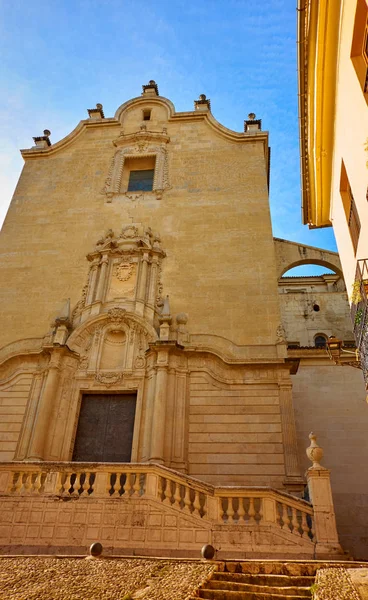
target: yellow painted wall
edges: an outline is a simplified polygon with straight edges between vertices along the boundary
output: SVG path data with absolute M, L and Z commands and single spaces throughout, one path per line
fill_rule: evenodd
M 366 165 L 368 154 L 364 149 L 368 136 L 368 108 L 350 56 L 351 50 L 356 6 L 357 0 L 344 0 L 342 9 L 337 78 L 334 155 L 333 160 L 332 191 L 331 218 L 343 268 L 348 294 L 350 295 L 355 276 L 356 264 L 357 259 L 368 258 L 368 203 L 366 197 L 368 182 L 368 170 Z M 361 222 L 361 230 L 357 253 L 355 257 L 340 193 L 340 176 L 343 159 Z

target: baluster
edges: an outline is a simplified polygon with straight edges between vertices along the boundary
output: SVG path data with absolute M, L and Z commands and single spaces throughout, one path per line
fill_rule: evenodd
M 34 480 L 33 487 L 33 492 L 34 494 L 38 494 L 40 493 L 40 489 L 42 485 L 42 481 L 41 480 L 42 476 L 42 472 L 38 472 L 36 475 L 35 482 Z
M 123 495 L 125 495 L 129 496 L 132 489 L 131 480 L 131 473 L 127 472 L 126 477 L 125 483 L 123 487 Z
M 299 528 L 299 523 L 297 515 L 297 509 L 293 507 L 292 508 L 292 516 L 291 520 L 292 532 L 293 533 L 296 535 L 300 535 Z
M 200 517 L 200 511 L 201 507 L 200 502 L 200 493 L 196 489 L 193 504 L 194 509 L 193 513 L 197 513 Z
M 220 521 L 225 521 L 226 519 L 226 511 L 224 508 L 224 498 L 220 497 L 219 500 L 219 507 Z
M 20 494 L 23 484 L 23 472 L 19 472 L 18 475 L 18 477 L 14 485 L 15 490 L 14 491 L 15 494 Z
M 81 488 L 81 494 L 80 492 L 81 497 L 82 495 L 86 496 L 89 494 L 87 494 L 89 487 L 89 485 L 90 473 L 86 472 L 85 474 L 84 472 L 85 477 L 83 483 L 84 484 L 80 484 L 78 489 Z M 81 480 L 81 477 L 83 474 L 81 473 L 79 477 L 79 484 Z
M 258 517 L 259 517 L 257 521 L 260 523 L 263 521 L 263 499 L 261 498 L 259 498 L 259 504 Z
M 233 505 L 233 498 L 231 497 L 229 498 L 228 499 L 228 504 L 227 511 L 228 521 L 234 521 L 234 513 L 235 513 Z
M 278 501 L 276 504 L 276 523 L 280 526 L 278 527 L 282 528 L 282 521 L 280 511 L 281 507 L 282 508 L 280 503 Z
M 174 499 L 174 503 L 177 508 L 181 508 L 181 499 L 182 501 L 181 495 L 180 484 L 176 482 L 175 481 Z
M 203 500 L 203 504 L 201 508 L 202 512 L 202 519 L 207 513 L 207 496 L 204 496 Z
M 290 521 L 288 513 L 288 507 L 286 504 L 282 504 L 282 512 L 283 528 L 285 527 L 290 530 Z
M 190 488 L 187 486 L 185 486 L 185 492 L 183 500 L 184 501 L 184 505 L 183 509 L 185 513 L 191 514 L 191 505 L 190 492 Z
M 61 483 L 60 494 L 63 495 L 68 495 L 69 492 L 68 491 L 70 487 L 70 474 L 69 477 L 67 472 L 63 472 L 60 479 Z
M 244 498 L 240 497 L 238 500 L 239 504 L 237 513 L 238 511 L 239 522 L 241 522 L 245 521 L 245 517 L 246 513 L 244 506 Z
M 135 496 L 139 496 L 140 494 L 140 484 L 139 473 L 136 473 L 134 476 L 133 494 L 131 495 Z
M 28 472 L 29 473 L 25 473 L 25 476 L 23 486 L 24 494 L 29 494 L 31 490 L 32 485 L 32 481 L 31 480 L 32 474 Z
M 166 478 L 165 481 L 166 481 L 166 485 L 164 491 L 164 498 L 163 500 L 164 504 L 170 505 L 171 507 L 171 501 L 172 493 L 171 486 L 171 482 L 170 480 Z
M 64 489 L 65 481 L 66 476 L 64 472 L 58 472 L 57 476 L 56 491 L 55 489 L 56 494 L 61 495 L 61 497 L 64 493 Z
M 254 522 L 256 513 L 254 505 L 254 498 L 252 497 L 250 497 L 249 508 L 248 510 L 249 520 Z
M 80 487 L 80 481 L 81 473 L 71 473 L 70 475 L 70 487 L 72 488 L 70 494 L 71 496 L 75 497 L 79 495 L 78 491 Z M 71 478 L 72 480 L 73 474 L 75 478 L 74 481 L 74 483 L 71 483 Z
M 158 476 L 158 487 L 157 491 L 159 499 L 162 501 L 163 499 L 163 478 L 160 476 Z
M 302 533 L 302 537 L 308 537 L 309 529 L 309 527 L 307 523 L 306 513 L 303 511 L 301 513 L 302 519 L 301 523 Z

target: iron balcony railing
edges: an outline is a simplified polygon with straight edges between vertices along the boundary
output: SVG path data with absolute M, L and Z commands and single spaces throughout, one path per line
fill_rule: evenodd
M 368 258 L 357 260 L 357 266 L 355 280 L 353 287 L 351 310 L 351 314 L 353 325 L 353 330 L 360 359 L 367 388 L 368 388 Z

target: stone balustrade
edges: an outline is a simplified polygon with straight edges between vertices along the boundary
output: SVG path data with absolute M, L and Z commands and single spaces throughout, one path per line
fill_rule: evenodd
M 205 484 L 187 476 L 155 464 L 115 464 L 31 462 L 0 463 L 0 492 L 2 496 L 51 496 L 63 498 L 115 498 L 128 499 L 152 498 L 166 506 L 189 515 L 221 524 L 254 527 L 264 524 L 272 524 L 292 534 L 314 540 L 313 519 L 313 508 L 311 504 L 288 494 L 267 487 L 249 488 L 221 488 Z

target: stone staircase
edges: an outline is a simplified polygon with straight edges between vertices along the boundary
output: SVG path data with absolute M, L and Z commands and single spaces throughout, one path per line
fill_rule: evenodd
M 314 581 L 314 576 L 308 576 L 257 574 L 231 573 L 221 573 L 219 572 L 214 574 L 210 580 L 199 591 L 199 597 L 212 600 L 304 600 L 312 597 L 310 589 Z
M 358 562 L 312 561 L 269 561 L 245 560 L 243 561 L 234 561 L 218 562 L 218 568 L 196 593 L 196 599 L 201 598 L 211 600 L 304 600 L 312 597 L 311 587 L 315 581 L 315 576 L 318 569 L 329 567 L 338 567 L 359 568 L 363 564 Z

